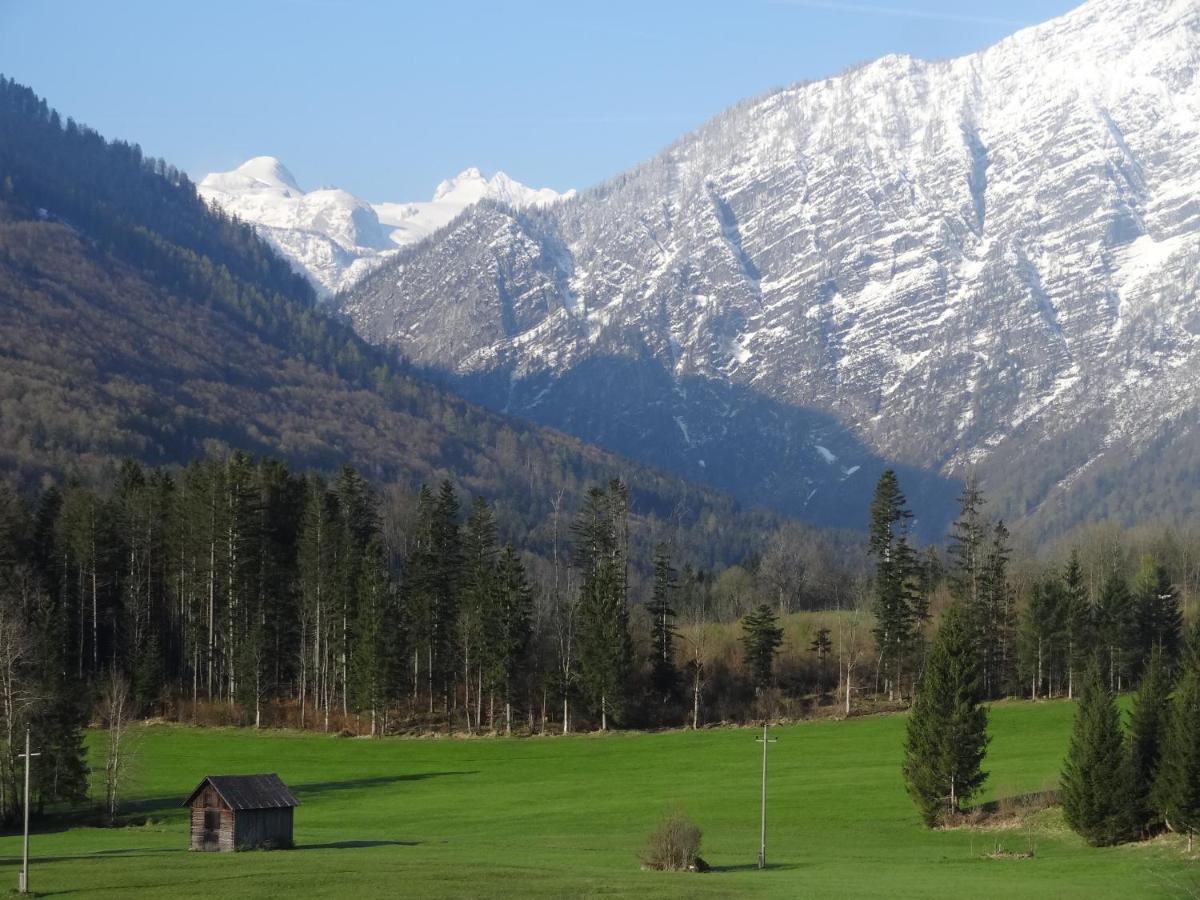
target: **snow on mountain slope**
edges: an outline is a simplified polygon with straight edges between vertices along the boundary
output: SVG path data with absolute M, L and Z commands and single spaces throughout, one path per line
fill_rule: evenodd
M 766 503 L 820 519 L 868 489 L 883 459 L 951 479 L 976 471 L 1009 515 L 1065 524 L 1089 515 L 1188 511 L 1161 463 L 1194 487 L 1200 451 L 1200 37 L 1200 4 L 1193 0 L 1093 0 L 1064 17 L 1014 35 L 982 53 L 938 63 L 892 55 L 834 78 L 790 87 L 738 105 L 633 171 L 556 206 L 522 213 L 481 203 L 433 241 L 400 255 L 349 293 L 344 306 L 364 336 L 396 345 L 418 362 L 449 371 L 474 397 Z
M 253 158 L 232 171 L 208 174 L 197 186 L 201 196 L 253 225 L 326 295 L 352 285 L 401 246 L 418 242 L 451 222 L 457 216 L 482 199 L 496 200 L 517 209 L 547 205 L 575 194 L 572 190 L 560 195 L 553 190 L 527 188 L 501 172 L 486 180 L 477 168 L 467 169 L 451 180 L 440 182 L 431 202 L 369 204 L 342 190 L 327 187 L 305 193 L 280 160 L 266 156 Z

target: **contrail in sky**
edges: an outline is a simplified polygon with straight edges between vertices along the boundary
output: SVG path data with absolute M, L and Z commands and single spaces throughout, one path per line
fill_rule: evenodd
M 877 15 L 913 19 L 942 21 L 997 26 L 1025 27 L 1028 22 L 996 17 L 929 11 L 916 9 L 891 7 L 868 4 L 841 2 L 837 0 L 770 0 L 776 4 L 864 15 Z

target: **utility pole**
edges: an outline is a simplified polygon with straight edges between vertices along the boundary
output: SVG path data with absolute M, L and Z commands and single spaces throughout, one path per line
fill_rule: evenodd
M 31 752 L 31 744 L 30 729 L 27 724 L 26 733 L 25 752 L 18 755 L 24 758 L 25 762 L 24 795 L 24 826 L 22 870 L 19 877 L 19 893 L 29 893 L 29 826 L 30 804 L 30 772 L 31 758 L 42 754 Z
M 764 720 L 762 737 L 755 739 L 763 745 L 762 768 L 760 851 L 758 859 L 758 869 L 766 869 L 766 819 L 767 797 L 767 774 L 768 770 L 767 759 L 768 744 L 776 742 L 776 739 L 768 739 L 768 724 Z

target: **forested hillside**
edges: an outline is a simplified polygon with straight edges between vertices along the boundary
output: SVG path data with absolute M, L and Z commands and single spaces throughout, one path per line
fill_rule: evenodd
M 351 462 L 375 483 L 410 486 L 451 476 L 466 492 L 496 501 L 501 531 L 536 551 L 549 545 L 546 533 L 534 534 L 556 502 L 572 510 L 587 484 L 619 475 L 629 484 L 638 535 L 686 525 L 687 555 L 702 564 L 740 560 L 772 517 L 741 513 L 724 497 L 622 460 L 559 434 L 485 412 L 409 374 L 399 359 L 367 345 L 346 326 L 316 309 L 311 287 L 245 225 L 207 207 L 185 175 L 160 161 L 144 158 L 137 145 L 107 141 L 93 131 L 61 117 L 28 88 L 0 79 L 0 312 L 0 470 L 27 487 L 41 479 L 94 478 L 127 457 L 151 464 L 180 463 L 208 452 L 271 453 L 301 467 L 330 471 Z

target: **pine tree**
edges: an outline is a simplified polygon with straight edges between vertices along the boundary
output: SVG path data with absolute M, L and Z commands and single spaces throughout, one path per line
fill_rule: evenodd
M 1003 522 L 999 520 L 992 529 L 992 538 L 985 551 L 980 581 L 980 594 L 977 612 L 985 696 L 991 698 L 1003 696 L 1014 689 L 1016 664 L 1014 603 L 1008 579 L 1008 565 L 1011 551 L 1008 545 L 1008 531 Z
M 1092 664 L 1085 675 L 1068 753 L 1061 780 L 1061 794 L 1066 823 L 1093 846 L 1106 846 L 1129 840 L 1133 835 L 1135 827 L 1130 786 L 1130 763 L 1121 727 L 1120 716 L 1114 697 L 1103 681 L 1098 666 Z
M 907 787 L 928 826 L 933 827 L 946 817 L 956 815 L 987 778 L 982 766 L 988 740 L 987 730 L 988 712 L 982 705 L 983 688 L 973 630 L 966 610 L 961 602 L 956 602 L 945 613 L 928 657 L 925 677 L 918 690 L 908 721 L 904 773 Z
M 960 514 L 952 526 L 949 550 L 950 562 L 950 583 L 952 596 L 964 604 L 968 613 L 975 617 L 981 601 L 987 527 L 982 512 L 984 498 L 975 478 L 971 477 L 967 481 L 959 498 Z
M 624 484 L 614 480 L 606 489 L 594 487 L 588 491 L 574 526 L 576 564 L 580 571 L 579 633 L 580 681 L 587 698 L 600 714 L 602 730 L 606 730 L 610 716 L 619 719 L 623 714 L 632 654 L 627 600 L 628 514 L 628 495 Z
M 877 485 L 870 509 L 869 548 L 876 561 L 875 595 L 874 602 L 875 622 L 874 635 L 889 698 L 894 698 L 900 687 L 906 657 L 911 653 L 919 622 L 917 595 L 913 584 L 919 573 L 909 539 L 909 524 L 912 516 L 893 470 L 883 472 Z
M 1065 664 L 1066 594 L 1062 583 L 1054 574 L 1035 582 L 1023 617 L 1021 633 L 1022 661 L 1021 667 L 1025 682 L 1029 685 L 1031 699 L 1037 699 L 1053 692 L 1055 668 L 1062 655 Z
M 1107 678 L 1110 691 L 1119 692 L 1128 684 L 1130 659 L 1135 654 L 1130 650 L 1134 640 L 1134 614 L 1133 603 L 1124 578 L 1119 571 L 1114 570 L 1105 581 L 1095 611 L 1096 634 L 1099 641 L 1099 658 Z
M 756 694 L 759 695 L 771 684 L 774 661 L 783 637 L 783 630 L 779 627 L 776 614 L 769 604 L 762 604 L 743 617 L 741 641 L 744 649 L 744 661 Z
M 533 609 L 533 593 L 526 579 L 524 567 L 514 547 L 509 543 L 501 553 L 497 569 L 497 593 L 495 614 L 493 620 L 495 650 L 493 657 L 491 681 L 496 684 L 504 702 L 505 732 L 511 734 L 514 709 L 522 677 L 529 669 L 529 650 Z
M 1192 836 L 1200 833 L 1200 640 L 1193 645 L 1173 696 L 1156 779 L 1151 794 L 1152 805 L 1172 831 Z M 1194 638 L 1200 636 L 1200 621 L 1192 633 Z
M 394 628 L 392 613 L 395 601 L 394 589 L 387 567 L 385 548 L 381 537 L 377 535 L 370 539 L 362 557 L 360 577 L 356 581 L 359 594 L 353 631 L 352 682 L 351 686 L 354 708 L 369 715 L 371 736 L 381 734 L 385 714 L 391 694 L 389 690 L 390 655 L 402 652 L 403 648 L 395 643 L 400 636 Z
M 498 674 L 503 656 L 503 640 L 498 618 L 497 528 L 491 508 L 483 498 L 475 497 L 464 528 L 462 545 L 463 561 L 462 583 L 459 607 L 459 636 L 463 661 L 464 695 L 468 728 L 471 728 L 473 692 L 477 728 L 481 724 L 484 683 L 487 672 L 487 688 L 494 692 L 497 687 Z
M 1068 698 L 1074 699 L 1077 673 L 1086 665 L 1088 648 L 1094 644 L 1094 623 L 1077 549 L 1073 549 L 1063 576 L 1064 595 L 1063 599 L 1067 646 L 1066 657 L 1068 684 Z
M 435 678 L 441 682 L 444 707 L 449 709 L 456 665 L 455 655 L 458 593 L 462 566 L 461 539 L 458 521 L 460 506 L 453 486 L 449 480 L 444 480 L 439 491 L 435 508 L 433 553 L 435 565 L 434 586 L 434 660 Z
M 675 664 L 674 643 L 676 636 L 674 625 L 676 612 L 672 605 L 672 596 L 677 587 L 667 546 L 661 542 L 655 549 L 654 564 L 654 578 L 652 598 L 645 608 L 651 620 L 651 684 L 661 703 L 668 703 L 677 692 L 679 674 Z
M 307 479 L 297 550 L 297 563 L 300 589 L 299 624 L 300 683 L 299 687 L 300 723 L 303 728 L 308 703 L 312 702 L 318 710 L 326 710 L 326 720 L 331 698 L 332 665 L 330 654 L 331 615 L 335 575 L 336 522 L 332 497 L 324 481 L 315 475 Z
M 1151 795 L 1158 772 L 1169 719 L 1171 685 L 1167 669 L 1161 655 L 1156 652 L 1152 656 L 1143 676 L 1131 717 L 1131 786 L 1132 802 L 1139 827 L 1149 830 L 1161 822 L 1161 817 L 1156 815 Z
M 1160 654 L 1165 665 L 1170 669 L 1177 663 L 1183 640 L 1183 621 L 1178 595 L 1170 581 L 1166 569 L 1151 558 L 1147 558 L 1142 561 L 1134 580 L 1133 595 L 1133 636 L 1135 643 L 1132 663 L 1136 675 L 1145 667 L 1154 653 Z

